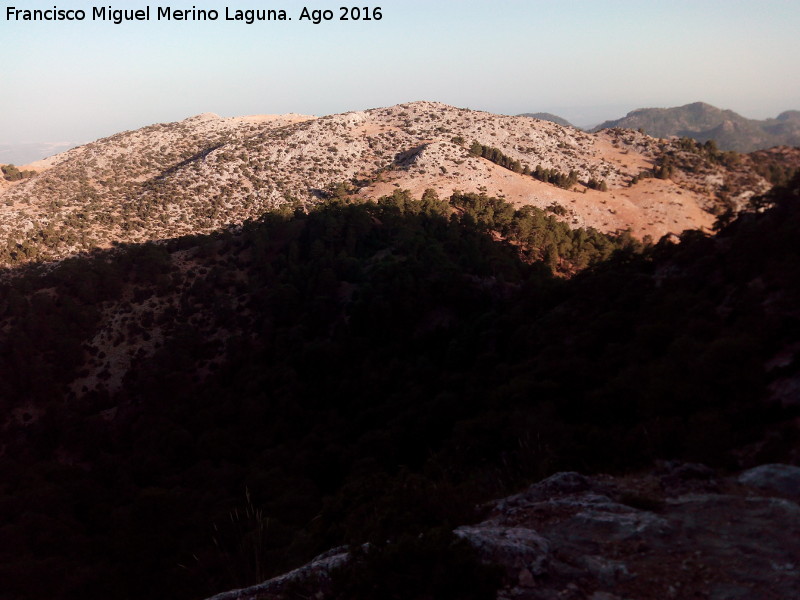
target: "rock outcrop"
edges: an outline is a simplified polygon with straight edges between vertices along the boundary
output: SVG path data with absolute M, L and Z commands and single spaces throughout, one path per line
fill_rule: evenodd
M 488 503 L 485 521 L 459 527 L 454 533 L 475 547 L 482 561 L 501 567 L 505 581 L 497 596 L 498 600 L 595 600 L 705 598 L 712 600 L 800 598 L 800 505 L 800 468 L 788 465 L 765 465 L 744 472 L 736 478 L 722 477 L 705 465 L 665 462 L 646 474 L 622 477 L 602 476 L 588 477 L 574 472 L 558 473 L 519 494 Z M 331 570 L 349 559 L 341 548 L 321 556 L 307 566 L 250 589 L 215 596 L 213 600 L 246 600 L 279 598 L 288 580 L 300 585 L 305 577 L 311 597 L 327 597 L 319 582 L 328 580 Z
M 316 557 L 309 563 L 282 575 L 271 579 L 261 584 L 247 588 L 234 590 L 218 594 L 207 600 L 253 600 L 257 598 L 269 598 L 278 597 L 289 588 L 294 585 L 302 585 L 310 580 L 317 582 L 328 579 L 329 572 L 345 563 L 349 558 L 349 552 L 345 546 L 334 548 Z
M 458 528 L 455 533 L 471 541 L 486 560 L 502 564 L 509 584 L 497 596 L 502 599 L 663 598 L 788 598 L 800 595 L 800 505 L 786 498 L 798 483 L 800 469 L 786 465 L 767 465 L 743 473 L 737 481 L 717 477 L 712 470 L 701 465 L 665 464 L 655 472 L 635 478 L 585 477 L 575 473 L 559 473 L 518 495 L 495 502 L 488 518 L 481 524 Z M 523 531 L 528 532 L 528 544 L 516 544 L 517 554 L 509 558 L 509 544 L 490 547 L 484 537 L 524 539 Z

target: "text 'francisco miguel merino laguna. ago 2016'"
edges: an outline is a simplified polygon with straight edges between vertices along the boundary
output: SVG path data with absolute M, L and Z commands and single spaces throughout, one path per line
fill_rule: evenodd
M 159 21 L 233 21 L 252 24 L 258 21 L 285 21 L 292 20 L 285 9 L 239 9 L 226 7 L 221 11 L 213 9 L 174 9 L 168 6 L 148 7 L 137 9 L 116 9 L 111 6 L 93 7 L 89 10 L 77 9 L 61 9 L 56 6 L 46 9 L 20 9 L 10 6 L 6 8 L 6 21 L 84 21 L 88 19 L 94 21 L 105 21 L 117 24 L 133 21 L 150 21 L 152 16 Z M 382 19 L 381 7 L 342 7 L 337 8 L 340 12 L 338 20 L 369 21 Z M 308 21 L 316 24 L 334 19 L 335 13 L 331 10 L 319 10 L 303 7 L 298 14 L 298 21 Z

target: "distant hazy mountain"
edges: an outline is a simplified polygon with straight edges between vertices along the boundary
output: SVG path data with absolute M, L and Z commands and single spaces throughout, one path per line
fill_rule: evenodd
M 79 144 L 71 142 L 30 142 L 28 143 L 0 143 L 0 163 L 7 164 L 24 165 L 64 151 Z
M 558 124 L 562 126 L 566 126 L 575 127 L 574 125 L 565 119 L 551 113 L 543 112 L 539 112 L 535 113 L 524 113 L 517 116 L 534 118 L 551 122 Z
M 715 140 L 720 149 L 747 152 L 781 145 L 800 146 L 800 111 L 785 111 L 776 118 L 763 120 L 748 119 L 730 110 L 723 110 L 702 102 L 696 102 L 685 106 L 670 108 L 647 108 L 634 110 L 621 119 L 607 121 L 596 127 L 593 131 L 616 127 L 631 129 L 643 129 L 647 134 L 658 137 L 679 136 L 691 137 L 699 141 Z

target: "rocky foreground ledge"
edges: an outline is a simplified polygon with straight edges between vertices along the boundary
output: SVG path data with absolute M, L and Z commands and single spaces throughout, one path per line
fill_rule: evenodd
M 785 465 L 764 465 L 741 473 L 738 477 L 723 477 L 702 464 L 664 463 L 644 475 L 620 477 L 602 476 L 589 477 L 573 472 L 561 472 L 529 487 L 525 492 L 489 503 L 484 522 L 457 528 L 454 533 L 474 546 L 483 561 L 499 566 L 505 575 L 497 600 L 629 600 L 670 599 L 751 600 L 800 598 L 800 467 Z M 215 595 L 212 600 L 275 600 L 284 598 L 288 586 L 295 590 L 307 583 L 308 598 L 325 599 L 324 584 L 331 571 L 349 560 L 348 550 L 344 547 L 325 553 L 303 567 L 254 587 Z

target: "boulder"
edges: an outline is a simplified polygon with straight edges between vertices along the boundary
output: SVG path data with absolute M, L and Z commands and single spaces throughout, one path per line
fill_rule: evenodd
M 748 470 L 742 473 L 738 478 L 739 483 L 762 490 L 767 490 L 782 495 L 800 498 L 800 467 L 786 464 L 766 464 Z
M 550 551 L 550 542 L 531 529 L 520 527 L 512 527 L 508 528 L 489 525 L 484 525 L 458 527 L 454 532 L 457 536 L 466 540 L 477 550 L 483 561 L 488 563 L 501 565 L 509 576 L 513 578 L 523 578 L 529 575 L 537 576 L 545 573 Z

